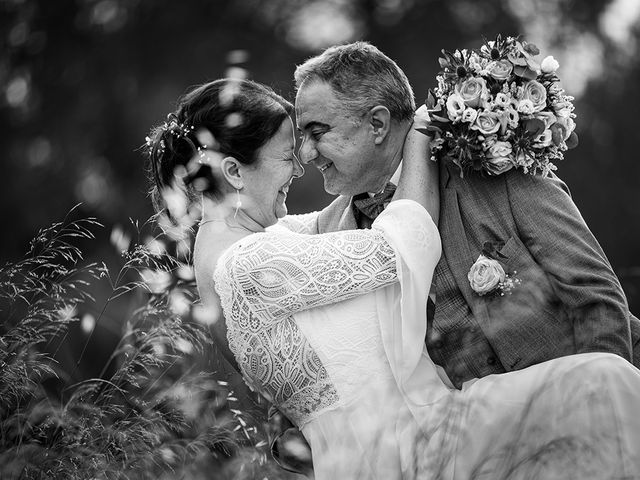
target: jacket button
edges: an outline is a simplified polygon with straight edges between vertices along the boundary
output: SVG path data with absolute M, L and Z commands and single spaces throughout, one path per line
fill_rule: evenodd
M 486 361 L 487 361 L 487 364 L 491 365 L 495 364 L 496 360 L 495 357 L 491 356 L 489 356 Z

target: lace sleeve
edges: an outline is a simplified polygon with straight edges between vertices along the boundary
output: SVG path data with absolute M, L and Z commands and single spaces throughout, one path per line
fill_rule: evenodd
M 296 312 L 316 306 L 330 304 L 381 288 L 397 281 L 395 253 L 380 229 L 353 230 L 314 235 L 308 235 L 278 231 L 254 234 L 238 242 L 221 258 L 228 281 L 232 282 L 231 289 L 239 291 L 257 316 L 275 319 L 287 317 Z

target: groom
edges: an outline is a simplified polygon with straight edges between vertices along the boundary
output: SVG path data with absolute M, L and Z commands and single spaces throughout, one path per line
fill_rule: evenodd
M 632 361 L 632 348 L 630 326 L 631 316 L 624 293 L 603 251 L 583 220 L 564 183 L 554 176 L 544 178 L 513 170 L 496 177 L 483 177 L 471 174 L 464 177 L 448 165 L 440 165 L 440 213 L 439 226 L 444 251 L 435 273 L 435 314 L 429 324 L 426 346 L 433 360 L 443 367 L 457 388 L 469 379 L 516 370 L 557 357 L 577 353 L 599 351 L 614 353 Z M 297 125 L 303 136 L 299 156 L 302 162 L 316 166 L 323 173 L 325 190 L 340 196 L 322 212 L 316 226 L 318 233 L 367 225 L 372 220 L 357 205 L 373 202 L 366 193 L 381 191 L 400 163 L 398 147 L 410 125 L 414 110 L 413 93 L 405 75 L 395 63 L 372 45 L 362 42 L 330 48 L 299 66 L 295 72 Z M 499 251 L 505 272 L 514 272 L 520 283 L 509 296 L 481 296 L 472 290 L 467 275 L 488 241 Z M 390 114 L 387 123 L 381 115 L 370 122 L 361 122 L 367 111 L 379 105 L 386 107 Z M 370 132 L 376 129 L 386 130 L 386 140 L 376 144 Z M 638 321 L 633 318 L 634 341 L 638 340 Z
M 443 367 L 457 389 L 470 379 L 517 370 L 564 355 L 598 351 L 615 353 L 640 366 L 640 321 L 631 314 L 622 288 L 606 257 L 571 198 L 566 185 L 555 176 L 535 176 L 512 170 L 494 178 L 470 174 L 461 179 L 459 172 L 444 163 L 439 165 L 440 210 L 439 225 L 443 249 L 430 295 L 435 301 L 435 313 L 430 310 L 426 342 L 432 360 Z M 372 194 L 383 190 L 401 164 L 401 147 L 415 110 L 412 88 L 402 70 L 377 48 L 363 41 L 330 48 L 295 69 L 297 125 L 302 135 L 299 157 L 303 163 L 315 165 L 323 174 L 326 192 L 340 195 L 323 210 L 312 230 L 318 233 L 354 228 L 366 228 L 372 223 L 378 201 Z M 481 296 L 471 288 L 467 274 L 488 241 L 497 249 L 503 268 L 520 282 L 509 296 Z M 389 115 L 366 115 L 381 105 Z M 385 132 L 382 142 L 379 135 L 371 135 L 376 130 Z

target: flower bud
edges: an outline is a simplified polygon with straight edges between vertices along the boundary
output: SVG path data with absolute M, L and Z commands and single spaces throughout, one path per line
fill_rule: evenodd
M 543 60 L 540 67 L 542 72 L 545 73 L 552 73 L 556 71 L 559 67 L 559 63 L 557 62 L 553 56 L 548 56 L 543 59 Z

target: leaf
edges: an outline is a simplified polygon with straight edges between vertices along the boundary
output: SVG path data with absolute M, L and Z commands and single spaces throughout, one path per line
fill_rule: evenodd
M 427 99 L 424 102 L 428 109 L 432 109 L 437 105 L 437 101 L 433 92 L 430 88 L 428 91 Z
M 432 138 L 435 132 L 434 132 L 428 128 L 416 128 L 415 130 L 431 138 Z
M 564 140 L 566 130 L 564 126 L 558 123 L 554 123 L 550 128 L 552 135 L 552 140 L 555 146 L 559 146 Z
M 519 65 L 515 65 L 514 63 L 514 66 L 513 73 L 518 76 L 523 77 L 524 75 L 524 73 L 527 67 L 526 67 Z
M 519 66 L 524 67 L 527 65 L 527 61 L 523 58 L 512 54 L 508 54 L 508 60 L 512 63 L 514 64 L 514 71 Z
M 526 131 L 531 137 L 535 138 L 539 135 L 544 132 L 545 128 L 545 124 L 542 120 L 535 118 L 531 118 L 523 121 L 523 125 Z
M 534 80 L 538 78 L 538 74 L 527 66 L 515 65 L 513 68 L 513 73 L 527 80 Z
M 438 127 L 433 125 L 430 125 L 426 127 L 416 128 L 415 130 L 431 138 L 433 138 L 438 135 L 442 133 L 442 129 Z
M 575 132 L 572 132 L 566 141 L 567 147 L 569 149 L 575 148 L 578 144 L 579 143 L 578 136 Z
M 532 58 L 528 58 L 527 60 L 527 64 L 532 70 L 537 72 L 538 71 L 540 70 L 540 63 L 539 63 L 535 60 Z M 537 73 L 536 72 L 536 77 L 533 78 L 535 78 L 537 77 Z
M 490 242 L 485 242 L 483 245 L 482 250 L 482 254 L 486 256 L 491 258 L 493 253 L 495 249 L 494 245 Z
M 528 80 L 535 80 L 538 76 L 537 72 L 532 69 L 528 67 L 526 67 L 523 74 L 522 73 L 523 78 L 527 79 Z
M 498 261 L 498 257 L 504 259 L 509 258 L 503 254 L 496 249 L 495 245 L 491 242 L 484 242 L 482 249 L 482 254 L 487 257 L 492 259 Z
M 448 118 L 439 116 L 437 115 L 430 115 L 432 119 L 432 120 L 437 121 L 443 123 L 449 123 L 450 121 Z
M 514 64 L 514 69 L 513 71 L 515 75 L 522 77 L 528 80 L 533 80 L 537 78 L 537 73 L 527 66 L 515 65 Z
M 536 45 L 532 43 L 523 42 L 523 47 L 524 51 L 533 56 L 537 55 L 541 52 L 540 51 Z

